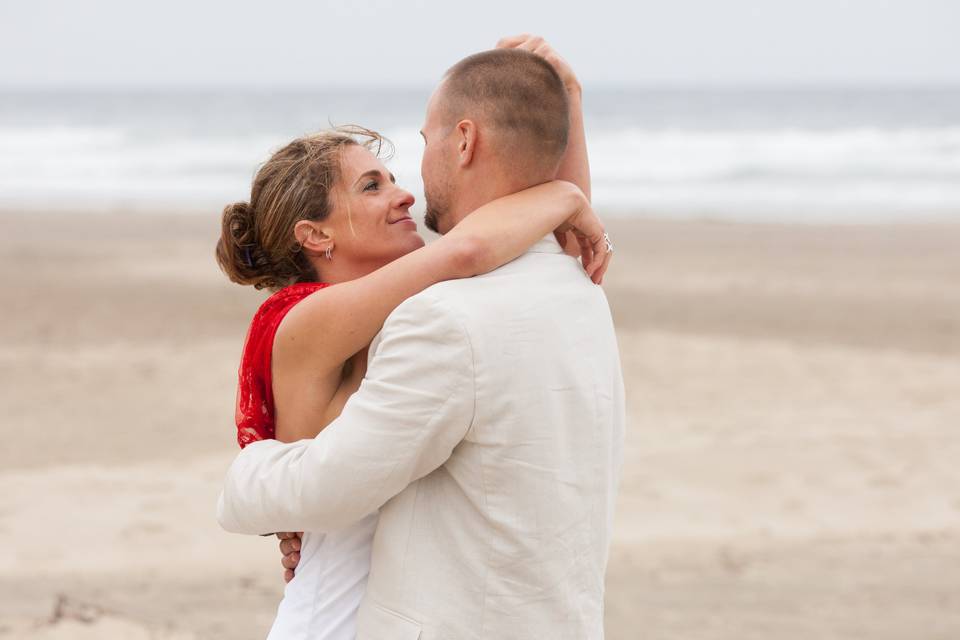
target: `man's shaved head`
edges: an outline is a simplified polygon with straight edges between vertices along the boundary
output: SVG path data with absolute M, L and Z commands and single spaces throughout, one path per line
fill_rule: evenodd
M 503 160 L 537 171 L 542 168 L 545 174 L 556 169 L 566 148 L 569 129 L 569 107 L 565 88 L 558 74 L 546 60 L 528 51 L 517 49 L 494 49 L 469 56 L 448 69 L 442 87 L 444 121 L 450 126 L 463 119 L 473 119 L 486 125 L 493 133 L 492 140 Z

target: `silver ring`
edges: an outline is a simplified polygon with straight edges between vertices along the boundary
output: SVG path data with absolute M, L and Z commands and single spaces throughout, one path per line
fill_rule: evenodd
M 604 233 L 603 238 L 606 244 L 606 253 L 613 253 L 614 249 L 613 245 L 607 233 Z

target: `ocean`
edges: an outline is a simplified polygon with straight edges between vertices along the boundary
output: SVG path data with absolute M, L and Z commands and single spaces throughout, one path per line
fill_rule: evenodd
M 960 220 L 960 88 L 890 89 L 588 89 L 583 96 L 596 209 L 605 215 L 777 222 L 832 222 L 841 223 Z M 334 124 L 359 124 L 381 131 L 396 147 L 388 165 L 401 183 L 419 198 L 414 211 L 422 211 L 419 130 L 430 88 L 306 91 L 0 91 L 0 209 L 56 210 L 179 211 L 191 214 L 218 213 L 226 202 L 247 198 L 255 168 L 290 138 Z

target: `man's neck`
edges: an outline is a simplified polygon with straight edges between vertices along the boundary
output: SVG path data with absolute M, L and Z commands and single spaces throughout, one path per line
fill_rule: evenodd
M 506 176 L 499 175 L 493 176 L 472 176 L 469 182 L 470 188 L 459 193 L 450 210 L 452 226 L 456 225 L 468 215 L 483 206 L 497 199 L 523 190 L 538 184 L 519 180 Z

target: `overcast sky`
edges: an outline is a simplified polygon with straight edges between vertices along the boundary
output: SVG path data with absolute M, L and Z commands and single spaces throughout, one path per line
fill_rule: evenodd
M 212 87 L 431 86 L 448 66 L 467 54 L 493 46 L 499 36 L 526 31 L 543 34 L 572 63 L 586 86 L 615 85 L 960 84 L 960 0 L 683 0 L 637 1 L 585 0 L 561 9 L 560 1 L 488 0 L 481 2 L 433 0 L 333 2 L 329 0 L 253 2 L 238 0 L 171 0 L 148 2 L 129 0 L 0 0 L 0 87 Z

